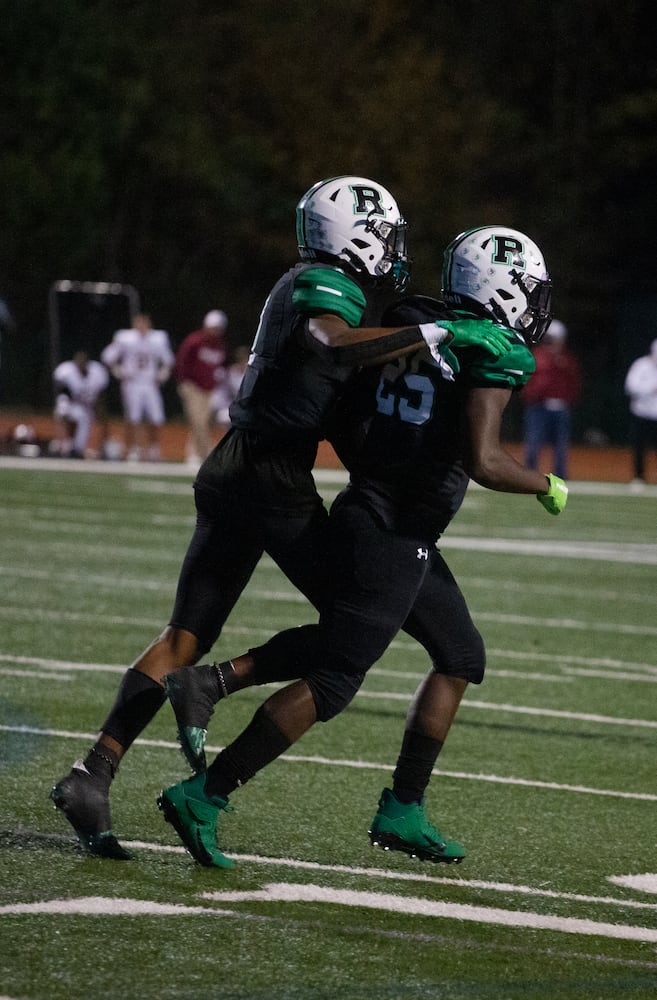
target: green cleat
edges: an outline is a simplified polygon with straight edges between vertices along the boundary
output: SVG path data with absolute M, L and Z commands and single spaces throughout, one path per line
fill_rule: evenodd
M 466 855 L 466 851 L 459 843 L 445 839 L 439 831 L 427 819 L 424 809 L 424 798 L 421 803 L 406 804 L 399 802 L 390 789 L 384 789 L 379 802 L 379 808 L 369 832 L 372 845 L 387 850 L 397 850 L 408 854 L 412 857 L 435 862 L 460 863 Z
M 209 797 L 204 793 L 205 774 L 200 774 L 172 786 L 162 792 L 157 801 L 160 809 L 164 814 L 166 820 L 172 824 L 186 847 L 198 863 L 206 867 L 234 868 L 234 861 L 226 856 L 217 848 L 216 837 L 217 822 L 221 811 L 230 811 L 228 799 L 219 796 Z

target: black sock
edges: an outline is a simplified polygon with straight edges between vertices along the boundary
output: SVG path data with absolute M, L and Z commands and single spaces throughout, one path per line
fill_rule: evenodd
M 398 800 L 403 803 L 421 802 L 429 783 L 432 771 L 443 744 L 440 740 L 434 739 L 412 731 L 406 731 L 404 736 L 401 750 L 393 776 L 393 793 Z
M 219 796 L 226 797 L 239 786 L 244 784 L 260 770 L 287 750 L 291 744 L 287 737 L 281 732 L 261 707 L 256 712 L 253 718 L 244 731 L 228 746 L 220 752 L 208 769 L 206 774 L 205 791 L 208 796 Z
M 125 749 L 128 749 L 137 737 L 157 713 L 166 699 L 163 687 L 150 677 L 131 667 L 123 676 L 115 702 L 102 728 L 102 732 L 110 736 Z

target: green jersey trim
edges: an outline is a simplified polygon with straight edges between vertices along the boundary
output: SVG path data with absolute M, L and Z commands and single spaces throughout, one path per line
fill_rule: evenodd
M 519 388 L 526 384 L 536 369 L 535 359 L 526 345 L 517 342 L 511 344 L 508 351 L 500 357 L 495 359 L 491 355 L 482 353 L 469 368 L 469 375 L 473 384 L 482 387 L 496 387 Z
M 292 299 L 293 306 L 303 313 L 312 314 L 332 313 L 341 317 L 351 327 L 358 327 L 367 303 L 364 294 L 358 285 L 341 270 L 329 268 L 309 268 L 300 272 L 295 278 Z

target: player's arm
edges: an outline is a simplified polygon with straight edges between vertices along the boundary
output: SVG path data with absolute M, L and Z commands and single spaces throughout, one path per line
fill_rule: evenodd
M 164 385 L 170 378 L 172 369 L 170 365 L 162 363 L 159 363 L 157 371 L 156 380 L 159 385 Z
M 501 439 L 502 417 L 512 393 L 511 389 L 500 387 L 474 387 L 469 390 L 466 405 L 466 432 L 468 444 L 466 470 L 472 479 L 488 489 L 512 493 L 535 494 L 548 492 L 549 483 L 545 474 L 528 468 L 516 461 L 503 445 Z
M 323 349 L 331 351 L 337 364 L 363 366 L 380 365 L 399 357 L 427 347 L 435 361 L 441 356 L 452 359 L 455 371 L 459 370 L 454 356 L 449 349 L 449 345 L 464 347 L 475 346 L 497 358 L 509 347 L 504 333 L 489 320 L 468 319 L 455 321 L 443 320 L 413 326 L 393 327 L 351 327 L 340 317 L 333 314 L 325 314 L 308 319 L 308 332 Z
M 415 351 L 426 346 L 426 342 L 422 337 L 418 326 L 394 327 L 351 327 L 338 315 L 328 313 L 308 318 L 308 333 L 316 341 L 319 348 L 330 352 L 336 364 L 343 365 L 368 366 L 382 363 Z
M 436 357 L 440 349 L 449 344 L 456 345 L 461 337 L 462 346 L 476 345 L 497 357 L 507 349 L 508 342 L 504 334 L 488 320 L 461 323 L 448 321 L 390 326 L 359 327 L 366 305 L 364 293 L 352 279 L 337 269 L 308 268 L 296 277 L 292 303 L 307 315 L 306 328 L 311 343 L 319 353 L 328 352 L 333 362 L 339 365 L 364 366 L 380 364 L 425 347 Z
M 123 361 L 121 344 L 116 338 L 108 345 L 103 350 L 100 357 L 101 361 L 111 372 L 114 377 L 120 381 L 123 377 L 124 373 L 122 361 Z

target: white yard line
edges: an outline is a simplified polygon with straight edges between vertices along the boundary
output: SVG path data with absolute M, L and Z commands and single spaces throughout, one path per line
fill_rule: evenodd
M 586 713 L 507 703 L 498 703 L 466 698 L 462 701 L 461 706 L 493 712 L 504 712 L 550 718 L 560 718 L 574 721 L 644 728 L 657 728 L 657 720 L 628 718 L 611 716 L 594 713 Z M 0 662 L 48 667 L 56 671 L 124 673 L 127 668 L 123 665 L 93 664 L 5 654 L 0 654 Z M 414 692 L 396 692 L 360 690 L 356 696 L 370 699 L 408 702 Z M 403 680 L 418 680 L 424 678 L 425 674 L 386 670 L 374 667 L 369 672 L 376 676 L 394 677 Z M 47 676 L 51 679 L 56 679 L 55 675 L 45 675 L 33 672 L 4 670 L 5 674 L 20 676 Z M 596 677 L 626 678 L 624 674 L 615 673 L 608 675 L 601 671 L 592 671 L 591 674 Z M 651 676 L 636 675 L 633 679 L 652 681 L 656 679 Z M 518 672 L 517 677 L 528 676 Z M 538 674 L 537 679 L 544 679 L 543 675 Z
M 513 555 L 550 557 L 604 561 L 650 565 L 657 565 L 657 544 L 626 543 L 561 541 L 555 540 L 524 540 L 512 538 L 477 538 L 446 535 L 439 543 L 439 548 Z
M 502 703 L 503 704 L 467 699 L 462 699 L 461 708 L 472 708 L 495 712 L 504 712 L 529 715 L 548 718 L 560 718 L 569 720 L 626 726 L 657 729 L 657 721 L 651 720 L 622 718 L 591 713 L 584 713 Z M 408 701 L 411 695 L 404 693 L 378 692 L 360 690 L 357 696 L 373 699 Z
M 193 915 L 225 917 L 243 915 L 240 911 L 220 905 L 227 903 L 307 903 L 349 907 L 433 919 L 445 919 L 524 929 L 540 930 L 657 944 L 657 929 L 567 916 L 558 916 L 524 910 L 519 911 L 387 893 L 353 890 L 303 883 L 273 883 L 248 891 L 234 891 L 228 890 L 200 893 L 198 898 L 220 906 L 171 903 L 118 897 L 82 897 L 0 905 L 0 916 L 73 915 L 110 917 L 115 916 L 189 916 Z
M 441 768 L 434 770 L 433 774 L 446 778 L 544 789 L 545 790 L 649 802 L 657 802 L 657 794 L 601 788 L 529 779 L 520 777 L 446 770 Z M 319 766 L 381 771 L 391 773 L 394 765 L 390 763 L 373 762 L 286 753 L 278 759 L 285 764 L 308 764 Z M 79 742 L 96 740 L 97 733 L 61 730 L 21 725 L 12 725 L 0 724 L 0 732 L 23 734 L 53 738 L 70 739 Z M 137 745 L 155 748 L 170 749 L 180 752 L 179 744 L 174 741 L 139 738 L 135 741 Z M 206 744 L 206 752 L 216 754 L 224 748 L 220 745 Z
M 608 667 L 614 677 L 618 669 L 633 671 L 646 671 L 649 677 L 657 674 L 657 665 L 613 658 L 590 657 L 553 653 L 545 653 L 492 648 L 487 650 L 489 657 L 521 660 L 525 663 L 543 662 L 559 666 L 565 669 L 567 665 L 579 665 L 583 667 Z M 48 666 L 57 669 L 61 668 L 92 671 L 102 669 L 110 671 L 124 670 L 126 665 L 82 662 L 40 657 L 0 653 L 0 661 Z M 394 671 L 373 667 L 371 671 L 393 677 L 418 679 L 425 676 L 425 672 Z M 418 648 L 416 643 L 410 640 L 401 640 L 396 643 L 401 648 Z M 242 631 L 241 627 L 233 631 Z
M 589 633 L 608 633 L 657 637 L 657 626 L 647 625 L 631 625 L 619 623 L 597 621 L 593 622 L 568 618 L 548 618 L 477 611 L 473 609 L 471 613 L 475 621 L 488 621 L 498 624 L 521 626 L 535 626 L 546 629 L 585 631 Z M 0 617 L 6 620 L 22 621 L 36 617 L 49 620 L 91 622 L 100 626 L 105 624 L 145 626 L 161 630 L 163 620 L 152 618 L 141 618 L 119 615 L 106 616 L 93 612 L 70 612 L 21 606 L 2 606 L 0 610 Z M 307 604 L 306 599 L 294 593 L 252 590 L 244 593 L 246 598 Z M 272 629 L 248 628 L 247 632 L 253 635 L 272 634 Z
M 146 577 L 93 573 L 82 570 L 62 570 L 10 565 L 0 565 L 0 577 L 12 579 L 66 582 L 82 588 L 90 586 L 113 589 L 158 592 L 172 595 L 176 584 L 173 579 L 156 579 Z M 613 605 L 618 602 L 653 606 L 655 602 L 653 593 L 625 591 L 621 592 L 597 588 L 591 585 L 586 594 L 587 603 L 603 600 Z M 504 581 L 490 581 L 484 584 L 481 580 L 475 586 L 486 589 L 537 594 L 557 594 L 562 597 L 582 598 L 581 590 L 536 585 L 507 587 Z M 244 593 L 246 597 L 267 601 L 296 603 L 311 608 L 306 598 L 294 589 L 265 589 L 252 582 Z M 258 568 L 278 570 L 274 562 L 268 556 L 262 556 Z M 465 578 L 460 578 L 461 587 L 473 584 Z M 478 616 L 483 613 L 473 612 Z
M 422 898 L 372 892 L 339 889 L 309 884 L 271 883 L 258 890 L 239 892 L 223 891 L 201 894 L 202 898 L 224 903 L 259 901 L 272 902 L 308 902 L 364 908 L 424 917 L 443 918 L 527 929 L 534 929 L 646 942 L 657 943 L 657 928 L 649 928 L 568 917 L 562 917 L 525 911 L 516 911 L 497 908 L 430 900 Z

